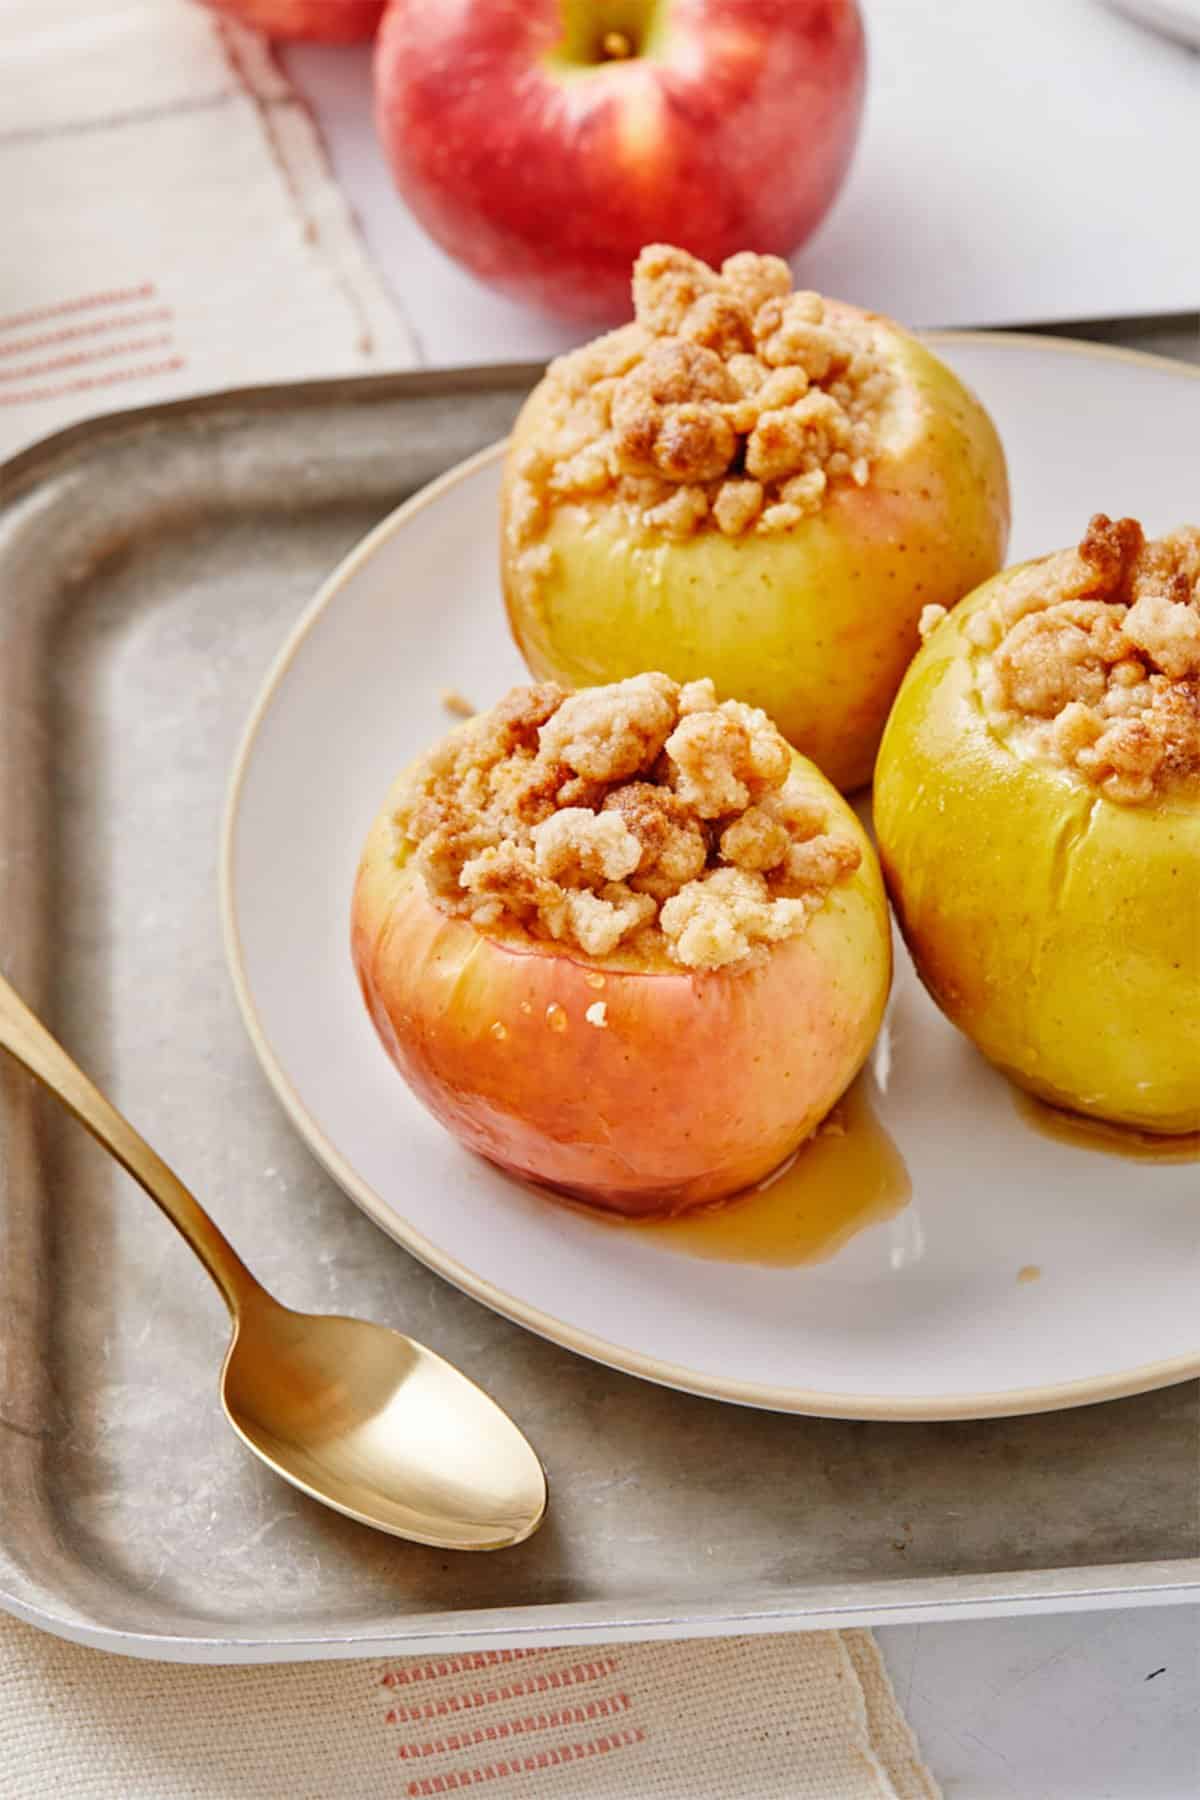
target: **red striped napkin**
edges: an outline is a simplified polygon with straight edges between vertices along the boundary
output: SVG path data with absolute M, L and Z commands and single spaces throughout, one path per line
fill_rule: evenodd
M 7 195 L 0 294 L 0 456 L 86 415 L 226 386 L 408 366 L 415 360 L 409 331 L 364 250 L 308 114 L 281 76 L 260 38 L 184 0 L 8 0 L 0 10 L 0 191 Z
M 35 1632 L 0 1614 L 0 1793 L 15 1800 L 276 1800 L 427 1800 L 466 1794 L 491 1800 L 938 1800 L 868 1632 L 851 1631 L 630 1646 L 495 1651 L 256 1668 L 185 1667 L 101 1655 Z

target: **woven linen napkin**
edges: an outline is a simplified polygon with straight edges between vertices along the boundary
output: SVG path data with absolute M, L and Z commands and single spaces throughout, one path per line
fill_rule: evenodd
M 85 1650 L 0 1615 L 0 1794 L 18 1800 L 348 1800 L 417 1800 L 469 1792 L 505 1800 L 750 1800 L 938 1800 L 869 1633 L 852 1631 L 631 1646 L 482 1652 L 434 1657 L 238 1668 L 149 1663 Z
M 4 246 L 0 264 L 0 457 L 83 416 L 223 387 L 408 366 L 415 360 L 411 336 L 367 256 L 308 115 L 282 78 L 261 39 L 187 0 L 4 0 L 0 13 L 0 189 L 4 197 Z
M 869 1633 L 851 1632 L 610 1648 L 494 1652 L 394 1661 L 340 1661 L 239 1669 L 161 1664 L 108 1656 L 42 1634 L 0 1613 L 0 1793 L 8 1800 L 231 1800 L 450 1795 L 472 1789 L 552 1800 L 925 1800 L 934 1793 Z M 221 387 L 410 365 L 413 340 L 364 252 L 310 122 L 258 38 L 183 0 L 9 0 L 0 10 L 0 182 L 6 201 L 0 299 L 0 456 L 87 415 Z

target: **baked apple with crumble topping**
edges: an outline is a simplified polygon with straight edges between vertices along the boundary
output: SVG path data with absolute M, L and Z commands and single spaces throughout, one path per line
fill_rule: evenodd
M 928 638 L 906 677 L 885 734 L 876 775 L 875 820 L 884 868 L 902 928 L 923 979 L 943 1011 L 1012 1079 L 1048 1102 L 1118 1124 L 1167 1135 L 1200 1130 L 1200 529 L 1186 528 L 1148 542 L 1136 521 L 1096 515 L 1078 546 L 1004 572 L 944 618 L 935 609 L 923 621 Z
M 890 926 L 877 858 L 855 815 L 815 767 L 792 750 L 760 710 L 717 698 L 708 679 L 680 685 L 657 672 L 569 695 L 552 683 L 516 690 L 490 711 L 461 726 L 399 779 L 368 838 L 353 897 L 352 945 L 362 991 L 383 1044 L 418 1096 L 461 1141 L 513 1173 L 623 1213 L 672 1213 L 735 1193 L 770 1174 L 816 1127 L 861 1067 L 880 1023 L 890 981 Z
M 925 604 L 951 605 L 1001 566 L 1007 540 L 1009 505 L 1004 455 L 995 429 L 981 405 L 931 351 L 886 318 L 793 288 L 787 264 L 775 257 L 739 253 L 715 271 L 683 251 L 655 244 L 642 252 L 634 269 L 635 321 L 553 362 L 520 414 L 507 455 L 502 502 L 501 574 L 512 630 L 534 676 L 581 688 L 659 666 L 681 682 L 711 675 L 721 696 L 735 696 L 764 709 L 787 738 L 844 790 L 867 782 L 888 708 L 918 643 L 917 620 Z

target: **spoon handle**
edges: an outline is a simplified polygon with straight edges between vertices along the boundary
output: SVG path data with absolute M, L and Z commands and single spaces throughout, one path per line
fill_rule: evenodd
M 70 1110 L 86 1128 L 137 1181 L 171 1221 L 207 1269 L 235 1319 L 243 1302 L 259 1289 L 259 1285 L 205 1211 L 166 1164 L 83 1073 L 5 979 L 0 974 L 0 1044 Z

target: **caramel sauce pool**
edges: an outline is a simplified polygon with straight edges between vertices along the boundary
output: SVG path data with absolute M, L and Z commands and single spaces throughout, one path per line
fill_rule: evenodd
M 896 1216 L 911 1199 L 911 1184 L 904 1159 L 872 1110 L 864 1081 L 860 1077 L 822 1127 L 780 1171 L 755 1188 L 733 1198 L 673 1218 L 637 1219 L 585 1210 L 614 1228 L 632 1231 L 673 1251 L 708 1260 L 782 1267 L 818 1263 L 832 1258 L 850 1239 L 869 1226 Z
M 1200 1162 L 1200 1133 L 1165 1136 L 1147 1133 L 1060 1109 L 1019 1090 L 1014 1091 L 1017 1108 L 1024 1120 L 1042 1135 L 1075 1147 L 1136 1160 L 1173 1164 Z

